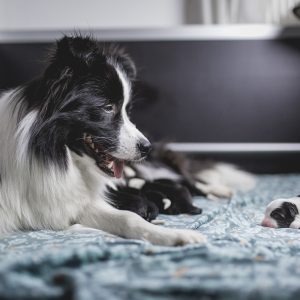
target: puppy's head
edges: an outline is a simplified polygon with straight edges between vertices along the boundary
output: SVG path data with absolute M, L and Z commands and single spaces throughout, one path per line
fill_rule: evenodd
M 57 152 L 63 152 L 66 146 L 81 157 L 86 155 L 93 159 L 99 169 L 108 175 L 118 177 L 122 175 L 124 161 L 140 160 L 146 156 L 150 149 L 150 143 L 129 119 L 128 112 L 130 105 L 132 87 L 135 76 L 135 67 L 128 55 L 118 48 L 104 47 L 90 37 L 65 37 L 57 42 L 56 48 L 51 58 L 50 63 L 43 76 L 36 84 L 34 95 L 31 94 L 32 103 L 28 103 L 39 111 L 33 137 L 33 144 L 37 153 L 47 153 L 41 147 L 46 145 L 53 150 L 47 152 L 51 156 L 57 156 Z M 28 87 L 27 96 L 32 91 Z
M 300 228 L 299 210 L 300 208 L 300 200 L 299 196 L 294 198 L 284 199 L 277 199 L 268 204 L 265 212 L 265 216 L 262 222 L 262 226 L 276 228 Z

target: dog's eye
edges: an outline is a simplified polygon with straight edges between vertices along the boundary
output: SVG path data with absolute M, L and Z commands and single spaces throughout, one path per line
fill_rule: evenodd
M 107 105 L 103 108 L 105 112 L 109 113 L 113 113 L 115 110 L 114 105 Z

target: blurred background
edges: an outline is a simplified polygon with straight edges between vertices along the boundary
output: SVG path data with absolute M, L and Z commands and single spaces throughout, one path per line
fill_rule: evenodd
M 102 42 L 115 42 L 125 46 L 137 64 L 139 74 L 135 87 L 136 106 L 133 115 L 134 122 L 154 141 L 168 141 L 172 149 L 200 156 L 237 162 L 248 169 L 257 172 L 300 172 L 300 99 L 300 27 L 300 1 L 292 0 L 87 0 L 0 0 L 0 89 L 7 89 L 23 83 L 44 71 L 47 52 L 58 38 L 76 31 L 91 33 Z
M 24 1 L 20 0 L 0 0 L 0 28 L 4 30 L 43 30 L 56 29 L 61 30 L 77 28 L 124 28 L 165 27 L 182 26 L 188 24 L 251 24 L 255 23 L 266 24 L 279 24 L 283 25 L 298 24 L 298 21 L 292 11 L 300 1 L 295 0 L 150 0 L 60 0 L 28 0 Z

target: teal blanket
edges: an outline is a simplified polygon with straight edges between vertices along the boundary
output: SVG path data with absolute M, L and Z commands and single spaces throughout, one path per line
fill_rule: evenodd
M 265 206 L 275 197 L 294 196 L 300 194 L 300 175 L 282 175 L 278 176 L 259 176 L 257 187 L 251 192 L 237 194 L 230 200 L 211 201 L 197 197 L 196 202 L 204 211 L 202 215 L 192 216 L 183 215 L 177 216 L 159 216 L 166 221 L 165 227 L 192 228 L 200 231 L 208 237 L 208 244 L 171 248 L 154 246 L 148 243 L 131 240 L 126 240 L 96 233 L 80 233 L 41 231 L 14 234 L 0 240 L 0 299 L 103 299 L 107 300 L 122 299 L 138 300 L 157 299 L 253 299 L 300 299 L 300 230 L 263 228 L 259 224 L 262 219 Z

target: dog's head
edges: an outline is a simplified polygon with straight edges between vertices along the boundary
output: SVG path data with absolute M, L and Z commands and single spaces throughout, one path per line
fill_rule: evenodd
M 101 171 L 110 176 L 121 177 L 124 161 L 142 160 L 150 151 L 150 143 L 129 119 L 128 112 L 130 105 L 132 87 L 136 72 L 133 62 L 125 52 L 115 47 L 105 47 L 89 37 L 75 37 L 65 37 L 58 41 L 54 52 L 51 57 L 49 66 L 42 77 L 26 88 L 26 96 L 29 101 L 29 106 L 38 110 L 38 116 L 34 128 L 31 144 L 38 155 L 60 158 L 66 147 L 80 156 L 86 155 L 93 159 Z
M 264 218 L 262 222 L 262 226 L 276 228 L 299 228 L 300 226 L 299 212 L 300 204 L 300 197 L 293 197 L 295 198 L 281 199 L 276 199 L 269 203 L 266 209 Z

